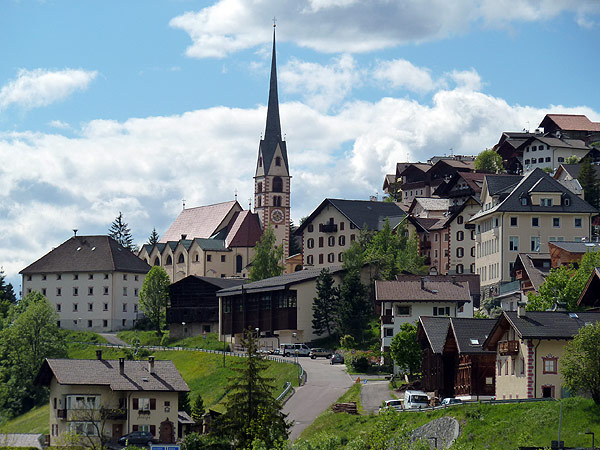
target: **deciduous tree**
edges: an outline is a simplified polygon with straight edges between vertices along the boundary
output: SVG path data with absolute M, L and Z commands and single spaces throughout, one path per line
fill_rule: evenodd
M 565 382 L 565 386 L 574 392 L 589 392 L 597 405 L 600 405 L 600 323 L 598 322 L 580 328 L 578 333 L 571 341 L 566 344 L 561 358 L 560 371 Z
M 109 229 L 109 236 L 116 240 L 118 242 L 124 247 L 132 251 L 136 249 L 133 243 L 133 238 L 130 229 L 128 228 L 128 224 L 124 221 L 122 212 L 119 212 L 119 214 L 116 218 L 111 225 Z
M 581 166 L 579 174 L 577 178 L 584 192 L 584 199 L 591 205 L 596 208 L 600 208 L 600 186 L 595 167 L 592 165 L 591 158 L 584 158 L 581 162 Z
M 400 330 L 393 338 L 390 347 L 390 352 L 393 359 L 397 366 L 405 373 L 412 375 L 419 372 L 421 368 L 421 350 L 417 340 L 417 329 L 416 325 L 409 323 L 405 323 L 400 326 Z
M 313 313 L 312 325 L 315 332 L 319 337 L 326 331 L 329 337 L 333 334 L 335 327 L 335 318 L 338 307 L 339 295 L 339 291 L 334 285 L 334 280 L 329 270 L 326 268 L 321 270 L 316 282 L 317 297 L 314 298 L 312 307 Z
M 250 448 L 254 439 L 260 439 L 266 444 L 266 448 L 272 448 L 276 442 L 287 439 L 289 429 L 291 425 L 285 420 L 286 415 L 281 412 L 282 404 L 272 396 L 273 386 L 273 379 L 265 377 L 263 373 L 267 366 L 266 362 L 258 351 L 258 343 L 249 328 L 244 334 L 244 338 L 241 343 L 247 350 L 247 356 L 242 362 L 242 366 L 233 369 L 238 374 L 231 378 L 227 387 L 229 393 L 226 400 L 226 412 L 221 419 L 222 432 L 233 440 L 235 448 L 245 449 Z
M 170 294 L 169 291 L 170 280 L 168 275 L 162 266 L 153 266 L 146 276 L 140 291 L 139 299 L 139 305 L 141 310 L 148 318 L 159 335 L 162 335 L 162 327 L 165 321 L 166 315 L 166 308 L 168 304 Z
M 283 256 L 283 245 L 275 246 L 276 238 L 272 227 L 268 227 L 263 233 L 259 241 L 254 248 L 254 256 L 250 270 L 249 277 L 251 281 L 257 281 L 283 274 L 284 267 L 281 263 Z
M 504 170 L 502 157 L 498 153 L 491 149 L 487 149 L 478 154 L 474 162 L 474 166 L 475 170 L 482 172 L 495 173 L 499 173 Z

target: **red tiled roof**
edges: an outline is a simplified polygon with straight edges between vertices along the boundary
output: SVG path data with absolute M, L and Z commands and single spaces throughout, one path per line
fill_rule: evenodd
M 226 225 L 223 222 L 231 210 L 237 206 L 238 210 L 243 210 L 237 201 L 231 201 L 210 205 L 186 209 L 183 210 L 165 233 L 161 236 L 160 243 L 165 243 L 169 241 L 179 241 L 185 233 L 187 239 L 202 238 L 209 238 Z
M 552 120 L 561 130 L 584 131 L 600 131 L 600 122 L 592 122 L 584 115 L 560 114 L 547 114 L 542 123 L 547 119 Z
M 254 247 L 259 240 L 262 234 L 262 230 L 260 224 L 257 214 L 254 214 L 249 211 L 241 211 L 234 216 L 230 223 L 228 233 L 226 239 L 225 239 L 227 247 Z

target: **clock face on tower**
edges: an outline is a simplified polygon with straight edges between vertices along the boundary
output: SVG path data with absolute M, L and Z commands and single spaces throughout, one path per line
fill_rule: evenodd
M 279 209 L 273 209 L 271 213 L 271 220 L 275 223 L 279 223 L 283 222 L 284 218 L 284 213 Z

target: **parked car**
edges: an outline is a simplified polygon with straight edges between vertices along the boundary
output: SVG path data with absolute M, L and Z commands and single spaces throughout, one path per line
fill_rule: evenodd
M 400 410 L 403 408 L 402 404 L 402 400 L 396 399 L 390 399 L 392 400 L 387 400 L 385 401 L 383 406 L 379 408 L 379 412 L 380 411 L 387 409 L 391 409 Z
M 332 354 L 331 351 L 327 350 L 323 348 L 312 348 L 309 355 L 312 359 L 316 359 L 317 357 L 321 357 L 330 358 Z
M 426 393 L 422 391 L 412 390 L 406 390 L 404 398 L 404 407 L 407 409 L 421 408 L 425 408 L 429 406 L 429 398 Z
M 308 356 L 311 350 L 306 344 L 300 343 L 294 344 L 280 344 L 280 354 L 287 357 L 296 355 L 301 356 Z
M 441 405 L 448 405 L 461 404 L 463 403 L 462 400 L 454 398 L 445 398 L 441 401 Z
M 155 441 L 152 434 L 150 432 L 142 431 L 135 431 L 130 433 L 119 438 L 118 443 L 123 446 L 132 445 L 144 445 L 151 446 Z
M 342 364 L 344 363 L 344 359 L 343 355 L 336 353 L 332 355 L 330 362 L 331 365 L 339 363 Z

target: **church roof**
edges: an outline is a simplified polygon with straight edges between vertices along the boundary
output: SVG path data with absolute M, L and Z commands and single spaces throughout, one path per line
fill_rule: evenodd
M 265 174 L 269 172 L 270 166 L 274 157 L 277 146 L 279 144 L 286 169 L 289 173 L 286 144 L 282 139 L 279 110 L 277 82 L 275 32 L 275 26 L 273 32 L 273 39 L 272 58 L 270 80 L 267 116 L 264 138 L 260 142 L 260 148 L 262 155 Z
M 258 215 L 254 214 L 249 211 L 241 211 L 234 216 L 228 227 L 228 232 L 225 241 L 227 247 L 254 247 L 259 240 L 262 234 L 262 231 L 259 220 Z
M 109 272 L 113 271 L 137 273 L 147 273 L 151 267 L 144 261 L 137 257 L 134 253 L 120 245 L 117 241 L 105 235 L 97 236 L 73 236 L 62 244 L 22 270 L 20 274 L 79 272 Z
M 201 238 L 209 238 L 227 224 L 223 223 L 230 211 L 237 206 L 241 211 L 241 207 L 237 201 L 231 201 L 216 204 L 185 209 L 183 210 L 165 233 L 161 237 L 159 243 L 165 243 L 172 241 L 178 242 L 184 234 L 188 239 Z

